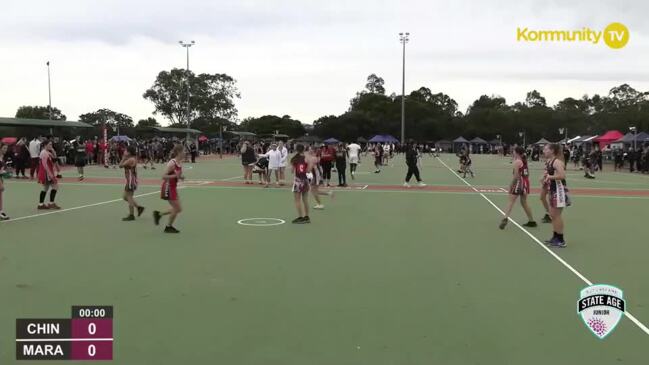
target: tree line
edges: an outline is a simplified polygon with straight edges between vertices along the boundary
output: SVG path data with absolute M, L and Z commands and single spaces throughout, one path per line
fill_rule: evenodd
M 452 97 L 442 92 L 435 93 L 423 86 L 405 96 L 406 116 L 406 138 L 424 142 L 459 137 L 493 139 L 499 134 L 503 141 L 520 142 L 519 133 L 524 132 L 528 142 L 543 137 L 553 141 L 563 138 L 559 128 L 567 129 L 571 135 L 596 135 L 612 129 L 626 132 L 631 125 L 641 130 L 649 130 L 649 92 L 638 91 L 626 83 L 610 89 L 607 95 L 586 95 L 576 99 L 569 96 L 550 107 L 537 89 L 528 92 L 524 101 L 509 105 L 503 97 L 496 95 L 482 95 L 463 112 Z M 143 98 L 153 103 L 153 113 L 171 121 L 170 127 L 186 127 L 189 116 L 190 127 L 212 135 L 217 134 L 221 128 L 231 131 L 240 130 L 263 134 L 285 134 L 292 138 L 303 136 L 307 131 L 303 123 L 287 115 L 281 116 L 267 115 L 239 121 L 235 101 L 241 97 L 235 79 L 226 74 L 197 74 L 180 68 L 158 73 L 152 86 L 143 93 Z M 348 141 L 377 134 L 389 134 L 399 137 L 401 125 L 401 95 L 386 94 L 383 78 L 371 73 L 363 89 L 351 98 L 348 111 L 340 115 L 323 116 L 314 121 L 311 134 L 324 138 L 332 137 Z M 79 115 L 79 121 L 98 126 L 105 124 L 126 135 L 135 129 L 160 126 L 159 122 L 152 117 L 134 122 L 130 116 L 107 108 Z M 40 106 L 21 106 L 16 113 L 17 118 L 49 119 L 49 108 Z M 52 108 L 52 119 L 65 120 L 66 116 L 58 108 Z M 187 115 L 187 100 L 191 106 Z

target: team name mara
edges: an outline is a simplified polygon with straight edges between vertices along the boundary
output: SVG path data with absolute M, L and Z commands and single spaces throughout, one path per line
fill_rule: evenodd
M 517 41 L 532 42 L 590 42 L 596 45 L 602 39 L 603 33 L 602 31 L 596 31 L 589 28 L 585 27 L 580 30 L 529 30 L 527 27 L 523 28 L 518 27 L 517 30 Z
M 61 346 L 62 345 L 43 344 L 45 345 L 37 344 L 23 344 L 23 356 L 62 356 L 65 355 Z

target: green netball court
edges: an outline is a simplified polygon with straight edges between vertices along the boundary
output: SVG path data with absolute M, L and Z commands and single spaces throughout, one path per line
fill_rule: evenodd
M 402 189 L 405 166 L 402 157 L 394 158 L 381 174 L 374 174 L 370 155 L 363 161 L 356 179 L 349 189 L 336 189 L 335 201 L 325 200 L 326 210 L 311 213 L 311 225 L 291 225 L 295 214 L 289 189 L 242 185 L 240 164 L 236 158 L 208 159 L 185 167 L 187 179 L 180 193 L 184 210 L 176 224 L 182 234 L 169 236 L 153 225 L 150 211 L 167 207 L 158 197 L 160 170 L 139 170 L 142 182 L 138 199 L 148 210 L 136 222 L 122 223 L 127 208 L 120 198 L 123 187 L 122 171 L 90 166 L 85 183 L 76 181 L 74 171 L 66 170 L 57 201 L 65 209 L 55 212 L 35 211 L 39 188 L 34 182 L 9 180 L 6 184 L 5 209 L 13 219 L 0 225 L 0 364 L 15 364 L 15 319 L 20 318 L 59 318 L 68 316 L 72 304 L 114 305 L 114 364 L 244 364 L 248 365 L 439 364 L 646 364 L 649 316 L 649 247 L 645 234 L 649 212 L 649 176 L 608 171 L 589 181 L 571 167 L 568 182 L 575 204 L 565 212 L 567 249 L 547 249 L 538 242 L 550 237 L 552 229 L 548 224 L 524 232 L 511 223 L 504 232 L 497 228 L 507 197 L 503 191 L 510 179 L 510 160 L 494 156 L 473 156 L 476 178 L 464 181 L 453 173 L 458 161 L 452 154 L 438 159 L 427 155 L 422 162 L 422 172 L 427 188 Z M 636 322 L 625 316 L 613 334 L 601 341 L 590 333 L 576 313 L 577 298 L 587 282 L 612 284 L 624 290 L 628 310 Z M 541 204 L 534 197 L 531 204 L 538 220 L 542 217 Z M 540 164 L 534 163 L 532 179 L 538 187 Z M 515 209 L 514 220 L 523 222 L 522 209 Z M 237 222 L 248 218 L 261 218 L 246 226 Z

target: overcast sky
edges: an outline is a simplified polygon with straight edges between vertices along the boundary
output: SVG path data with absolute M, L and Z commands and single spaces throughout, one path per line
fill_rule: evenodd
M 649 90 L 649 1 L 543 0 L 434 1 L 430 0 L 385 1 L 379 0 L 182 0 L 3 0 L 0 24 L 0 116 L 13 116 L 20 105 L 47 105 L 47 76 L 45 62 L 51 60 L 53 105 L 63 110 L 70 120 L 77 120 L 80 114 L 105 107 L 128 114 L 136 120 L 152 116 L 153 105 L 141 97 L 159 71 L 185 67 L 185 54 L 177 40 L 195 40 L 198 44 L 191 49 L 191 69 L 196 72 L 227 73 L 237 80 L 242 97 L 236 102 L 240 119 L 268 114 L 289 115 L 309 124 L 322 115 L 344 113 L 356 92 L 362 89 L 368 74 L 375 73 L 385 79 L 387 92 L 401 92 L 401 51 L 398 36 L 399 31 L 411 31 L 411 40 L 407 47 L 406 92 L 424 86 L 447 93 L 458 102 L 462 111 L 482 94 L 501 94 L 510 103 L 523 100 L 527 91 L 537 89 L 553 104 L 564 97 L 598 93 L 606 94 L 611 87 L 625 82 L 640 90 Z M 615 20 L 629 27 L 631 37 L 627 47 L 614 51 L 603 45 L 575 44 L 525 44 L 516 42 L 516 28 L 545 29 L 579 29 L 587 26 L 599 31 Z M 161 116 L 155 117 L 164 124 L 169 123 Z

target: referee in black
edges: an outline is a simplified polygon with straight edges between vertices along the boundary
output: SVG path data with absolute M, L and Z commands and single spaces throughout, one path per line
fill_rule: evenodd
M 409 182 L 413 175 L 414 175 L 420 187 L 426 186 L 423 182 L 420 176 L 420 172 L 417 164 L 419 158 L 419 154 L 416 148 L 415 142 L 409 139 L 406 149 L 405 153 L 406 157 L 406 162 L 408 169 L 405 180 L 404 187 L 410 187 Z

